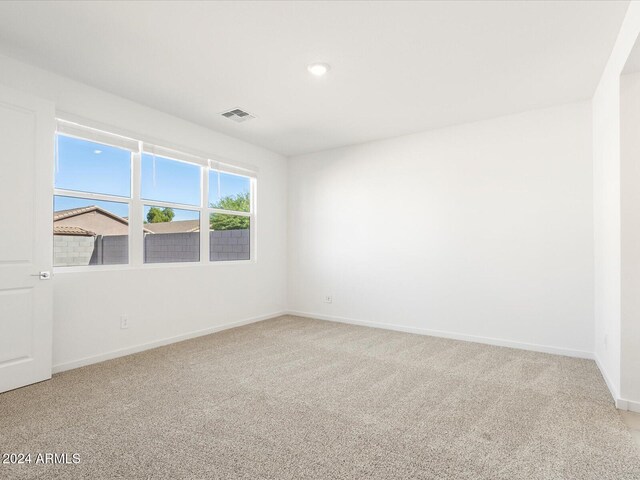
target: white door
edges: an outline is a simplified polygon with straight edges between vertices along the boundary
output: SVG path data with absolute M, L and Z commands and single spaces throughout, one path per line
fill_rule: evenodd
M 54 151 L 54 109 L 53 104 L 10 89 L 0 85 L 0 307 L 0 392 L 2 392 L 50 378 L 52 361 L 52 280 L 38 277 L 40 272 L 52 272 L 52 202 Z

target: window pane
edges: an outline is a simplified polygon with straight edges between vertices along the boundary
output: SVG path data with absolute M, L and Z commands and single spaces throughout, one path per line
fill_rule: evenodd
M 122 203 L 90 200 L 71 197 L 54 196 L 53 234 L 54 238 L 54 266 L 106 265 L 111 264 L 128 264 L 128 204 Z
M 210 215 L 210 261 L 250 260 L 250 218 L 245 216 L 221 214 L 214 213 Z
M 57 135 L 57 159 L 55 179 L 55 188 L 128 197 L 131 193 L 131 151 L 62 135 Z
M 197 206 L 201 204 L 200 181 L 200 166 L 172 160 L 149 154 L 142 154 L 142 174 L 141 195 L 143 199 Z
M 200 215 L 198 211 L 175 209 L 167 207 L 144 206 L 144 263 L 198 262 L 200 258 Z
M 211 170 L 209 173 L 209 206 L 212 208 L 217 208 L 236 211 L 246 212 L 250 212 L 250 178 Z

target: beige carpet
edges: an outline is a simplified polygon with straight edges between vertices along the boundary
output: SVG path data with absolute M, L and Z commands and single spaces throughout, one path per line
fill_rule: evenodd
M 56 375 L 53 380 L 0 395 L 0 452 L 80 453 L 81 462 L 76 465 L 0 465 L 0 478 L 172 479 L 293 478 L 343 479 L 396 478 L 451 479 L 528 479 L 625 480 L 640 479 L 640 455 L 613 404 L 595 364 L 591 361 L 292 317 L 282 317 Z

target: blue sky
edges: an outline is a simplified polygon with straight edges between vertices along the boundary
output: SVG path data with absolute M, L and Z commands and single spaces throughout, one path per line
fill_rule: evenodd
M 131 153 L 126 150 L 84 140 L 58 135 L 58 158 L 56 166 L 55 183 L 56 188 L 75 191 L 97 193 L 125 197 L 129 197 L 131 193 Z M 185 204 L 197 207 L 200 203 L 200 170 L 199 166 L 147 154 L 143 154 L 141 168 L 142 181 L 141 188 L 142 199 Z M 210 187 L 209 202 L 215 202 L 222 197 L 249 191 L 250 179 L 245 177 L 210 171 L 209 176 Z M 125 217 L 129 215 L 127 204 L 57 196 L 54 200 L 54 211 L 93 205 L 97 205 L 117 215 Z M 198 219 L 198 212 L 181 209 L 174 209 L 176 214 L 174 220 Z M 145 207 L 145 217 L 149 207 Z

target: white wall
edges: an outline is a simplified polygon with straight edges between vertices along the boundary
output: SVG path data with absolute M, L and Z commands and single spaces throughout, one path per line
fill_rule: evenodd
M 591 123 L 590 103 L 586 102 L 524 113 L 492 120 L 291 158 L 289 165 L 289 308 L 297 313 L 491 342 L 588 357 L 593 349 L 593 239 Z M 333 304 L 322 303 L 324 294 L 333 294 Z
M 640 2 L 631 2 L 610 58 L 606 66 L 592 101 L 593 117 L 594 218 L 595 270 L 595 343 L 594 347 L 596 359 L 619 406 L 625 406 L 620 403 L 621 337 L 621 255 L 620 128 L 620 74 L 640 31 Z
M 620 110 L 621 208 L 621 346 L 620 350 L 621 360 L 620 397 L 640 408 L 640 187 L 640 73 L 621 75 L 620 82 Z
M 118 132 L 144 136 L 161 144 L 219 156 L 230 161 L 253 165 L 258 168 L 258 262 L 254 264 L 156 267 L 98 272 L 57 274 L 54 279 L 54 365 L 59 369 L 110 356 L 119 350 L 132 351 L 143 345 L 205 329 L 215 329 L 233 323 L 276 314 L 286 309 L 286 159 L 282 156 L 104 92 L 5 57 L 0 57 L 0 83 L 54 101 L 57 111 Z M 124 313 L 130 315 L 130 329 L 121 331 L 119 316 Z

